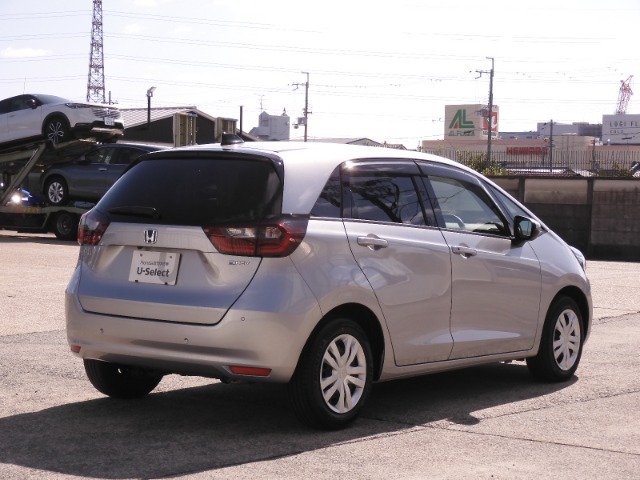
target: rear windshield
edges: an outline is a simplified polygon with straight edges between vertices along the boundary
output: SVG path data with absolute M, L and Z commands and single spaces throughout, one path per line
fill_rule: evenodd
M 282 184 L 271 161 L 231 158 L 224 159 L 204 158 L 190 159 L 180 158 L 176 159 L 160 159 L 143 161 L 124 174 L 98 203 L 97 208 L 115 221 L 135 223 L 150 222 L 162 224 L 202 226 L 225 223 L 255 222 L 280 213 L 282 202 Z

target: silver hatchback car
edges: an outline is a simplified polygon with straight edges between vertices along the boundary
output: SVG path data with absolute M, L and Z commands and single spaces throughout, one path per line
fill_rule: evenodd
M 147 396 L 167 374 L 195 375 L 234 381 L 242 380 L 287 383 L 294 412 L 305 424 L 328 429 L 342 428 L 356 418 L 367 401 L 372 383 L 492 362 L 525 359 L 533 377 L 545 381 L 565 381 L 574 375 L 591 327 L 592 305 L 584 258 L 493 182 L 456 163 L 433 155 L 371 147 L 285 142 L 221 144 L 159 151 L 139 158 L 80 222 L 78 240 L 81 246 L 77 267 L 66 290 L 67 336 L 72 351 L 83 360 L 88 378 L 98 391 L 117 399 Z

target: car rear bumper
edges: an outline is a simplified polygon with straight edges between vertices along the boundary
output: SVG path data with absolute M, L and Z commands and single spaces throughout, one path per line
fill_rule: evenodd
M 316 301 L 299 302 L 295 311 L 257 312 L 243 307 L 241 298 L 217 325 L 200 325 L 158 321 L 90 313 L 83 310 L 78 300 L 76 289 L 78 275 L 76 271 L 67 289 L 65 299 L 68 343 L 79 357 L 150 368 L 164 372 L 234 380 L 245 379 L 284 383 L 290 381 L 305 343 L 316 322 L 322 317 Z M 268 376 L 252 377 L 233 375 L 230 366 L 265 368 L 272 370 Z

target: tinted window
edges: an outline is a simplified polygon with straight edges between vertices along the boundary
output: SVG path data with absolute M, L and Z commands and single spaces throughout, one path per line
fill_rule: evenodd
M 98 204 L 97 208 L 106 213 L 116 207 L 152 207 L 160 214 L 160 220 L 153 219 L 154 223 L 203 226 L 223 223 L 252 222 L 281 212 L 282 194 L 281 183 L 271 162 L 245 159 L 179 159 L 144 160 L 130 169 L 108 192 Z M 149 222 L 148 218 L 127 217 L 120 215 L 110 215 L 115 220 L 133 222 Z
M 33 102 L 33 98 L 26 96 L 18 96 L 13 99 L 11 103 L 11 111 L 15 111 L 26 110 L 31 109 Z
M 85 160 L 90 163 L 97 164 L 105 164 L 110 163 L 110 159 L 112 158 L 114 152 L 112 148 L 103 148 L 95 150 L 88 152 L 85 156 Z
M 123 147 L 118 149 L 118 154 L 114 161 L 113 159 L 108 163 L 115 164 L 120 164 L 127 165 L 129 164 L 138 157 L 146 152 L 142 150 L 134 148 Z
M 429 181 L 435 194 L 435 203 L 441 215 L 445 228 L 480 233 L 487 233 L 501 235 L 508 235 L 508 231 L 495 206 L 481 186 L 470 182 L 465 182 L 459 179 L 429 175 Z
M 426 225 L 419 197 L 412 177 L 407 175 L 395 175 L 383 172 L 375 173 L 364 173 L 360 175 L 355 172 L 348 179 L 348 190 L 351 197 L 351 211 L 350 218 L 417 225 Z
M 342 197 L 340 181 L 340 172 L 339 167 L 332 173 L 311 212 L 311 216 L 334 218 L 341 218 L 342 212 Z
M 6 99 L 1 101 L 0 102 L 0 114 L 4 114 L 10 112 L 11 103 L 11 99 Z

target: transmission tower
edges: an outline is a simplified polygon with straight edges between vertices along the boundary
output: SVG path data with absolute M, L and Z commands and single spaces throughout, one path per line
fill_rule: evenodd
M 630 85 L 633 75 L 631 75 L 625 80 L 621 82 L 616 110 L 615 114 L 625 114 L 630 100 L 631 95 L 634 95 Z
M 87 87 L 87 101 L 105 103 L 104 59 L 103 50 L 103 33 L 102 10 L 102 0 L 93 0 L 93 12 L 90 51 L 88 82 Z

